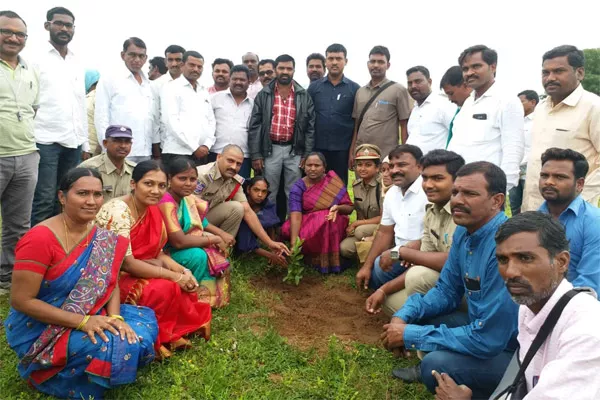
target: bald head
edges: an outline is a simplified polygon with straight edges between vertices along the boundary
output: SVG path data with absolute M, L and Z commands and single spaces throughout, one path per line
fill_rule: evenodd
M 243 64 L 247 66 L 249 68 L 251 76 L 254 78 L 258 76 L 258 65 L 259 59 L 258 55 L 254 53 L 249 52 L 244 55 L 243 54 L 242 60 Z

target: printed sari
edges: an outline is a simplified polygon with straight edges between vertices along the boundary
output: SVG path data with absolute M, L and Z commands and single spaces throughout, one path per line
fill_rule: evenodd
M 169 356 L 170 352 L 164 346 L 173 349 L 191 344 L 184 337 L 192 333 L 196 333 L 208 340 L 210 335 L 211 308 L 205 304 L 199 302 L 196 293 L 189 293 L 181 290 L 180 286 L 176 283 L 166 279 L 154 278 L 149 279 L 136 277 L 122 271 L 119 281 L 120 297 L 122 303 L 145 306 L 151 308 L 155 312 L 159 327 L 159 334 L 156 351 L 163 357 Z M 158 206 L 149 206 L 144 214 L 138 221 L 134 221 L 128 206 L 125 202 L 119 199 L 114 199 L 105 204 L 98 214 L 96 220 L 97 224 L 131 239 L 129 254 L 139 260 L 146 260 L 157 259 L 167 241 L 167 236 L 161 213 Z
M 335 205 L 353 205 L 343 182 L 333 171 L 329 171 L 320 182 L 307 188 L 303 179 L 298 180 L 292 187 L 290 192 L 289 207 L 290 212 L 302 212 L 302 217 L 299 238 L 304 240 L 302 251 L 305 257 L 305 262 L 323 273 L 337 273 L 342 271 L 343 267 L 340 261 L 340 243 L 345 237 L 349 220 L 348 216 L 339 214 L 334 222 L 326 219 L 330 208 Z M 290 239 L 290 220 L 287 220 L 282 227 L 282 237 Z
M 74 329 L 40 322 L 12 308 L 5 322 L 6 335 L 9 344 L 19 357 L 18 371 L 31 385 L 44 393 L 61 398 L 103 398 L 106 390 L 115 386 L 135 381 L 138 368 L 154 360 L 153 344 L 157 336 L 157 324 L 153 311 L 147 308 L 121 305 L 120 314 L 141 339 L 133 345 L 107 332 L 109 343 L 99 340 L 97 345 L 92 344 L 85 333 Z M 67 254 L 53 232 L 47 226 L 39 225 L 30 230 L 18 243 L 14 270 L 25 270 L 44 276 L 36 299 L 67 311 L 83 315 L 106 315 L 105 307 L 116 287 L 120 268 L 126 253 L 128 240 L 102 228 L 95 228 Z
M 199 300 L 218 308 L 229 304 L 230 288 L 229 262 L 217 245 L 203 248 L 196 247 L 184 249 L 176 249 L 167 243 L 166 250 L 174 260 L 192 271 L 200 286 L 198 293 Z M 183 231 L 185 235 L 202 236 L 210 235 L 203 230 L 209 225 L 205 217 L 208 210 L 208 203 L 194 195 L 184 197 L 178 204 L 171 194 L 167 192 L 160 201 L 159 206 L 168 233 Z

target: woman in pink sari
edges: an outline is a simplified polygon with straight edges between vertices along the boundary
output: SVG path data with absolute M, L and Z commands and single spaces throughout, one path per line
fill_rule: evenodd
M 322 273 L 341 272 L 342 268 L 340 260 L 340 243 L 345 237 L 349 220 L 348 216 L 353 210 L 353 205 L 342 180 L 332 171 L 326 172 L 326 162 L 324 156 L 318 152 L 312 152 L 306 159 L 304 168 L 306 176 L 295 183 L 291 189 L 289 199 L 290 218 L 284 224 L 282 228 L 282 235 L 286 238 L 290 238 L 292 246 L 298 238 L 304 240 L 302 251 L 305 256 L 305 262 L 317 269 Z

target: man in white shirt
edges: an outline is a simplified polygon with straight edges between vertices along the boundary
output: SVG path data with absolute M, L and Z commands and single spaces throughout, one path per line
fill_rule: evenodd
M 497 62 L 497 52 L 483 45 L 478 45 L 465 49 L 458 59 L 465 81 L 473 90 L 472 94 L 465 102 L 453 122 L 453 136 L 447 149 L 461 155 L 467 163 L 483 160 L 491 162 L 501 167 L 507 177 L 507 186 L 508 190 L 517 185 L 519 177 L 519 167 L 524 155 L 523 119 L 524 115 L 523 108 L 518 98 L 513 95 L 504 95 L 495 83 L 495 78 Z
M 240 147 L 244 154 L 244 160 L 238 174 L 246 179 L 250 179 L 251 165 L 248 149 L 248 135 L 249 121 L 252 111 L 254 105 L 254 101 L 248 97 L 247 91 L 249 86 L 249 69 L 243 65 L 236 65 L 231 69 L 230 84 L 230 89 L 214 94 L 211 99 L 212 106 L 216 122 L 215 142 L 210 151 L 209 158 L 209 162 L 217 161 L 217 155 L 222 153 L 223 149 L 230 144 L 234 144 Z
M 500 273 L 506 282 L 506 286 L 513 300 L 520 305 L 518 321 L 519 360 L 522 362 L 550 312 L 562 296 L 574 287 L 564 277 L 569 265 L 569 242 L 561 224 L 548 215 L 537 212 L 525 212 L 510 219 L 499 227 L 496 237 L 496 254 Z M 597 372 L 600 368 L 600 324 L 598 320 L 600 305 L 593 291 L 587 290 L 574 296 L 567 304 L 551 332 L 525 371 L 527 391 L 526 399 L 561 399 L 594 400 L 600 398 L 600 381 L 597 377 Z M 445 400 L 472 399 L 471 389 L 455 381 L 450 375 L 433 372 L 437 380 L 436 399 Z M 511 378 L 506 386 L 498 386 L 497 394 L 513 382 Z
M 407 88 L 411 97 L 416 101 L 408 121 L 408 138 L 407 143 L 412 144 L 419 147 L 425 156 L 430 151 L 436 149 L 445 149 L 448 138 L 449 127 L 456 113 L 457 107 L 450 102 L 447 98 L 440 94 L 433 94 L 431 86 L 432 82 L 429 70 L 423 66 L 416 66 L 407 70 Z
M 186 51 L 183 56 L 182 76 L 163 87 L 160 97 L 161 105 L 161 119 L 166 131 L 162 159 L 166 166 L 175 157 L 180 155 L 191 156 L 195 159 L 197 165 L 204 165 L 210 149 L 215 142 L 215 120 L 208 91 L 198 83 L 203 71 L 204 59 L 202 55 L 195 51 Z
M 79 164 L 83 150 L 86 159 L 90 157 L 89 151 L 85 83 L 85 70 L 68 46 L 75 34 L 74 17 L 71 11 L 61 6 L 48 10 L 44 28 L 49 32 L 50 40 L 33 64 L 39 75 L 40 89 L 39 109 L 34 120 L 34 133 L 40 156 L 38 178 L 33 201 L 32 226 L 60 212 L 56 196 L 58 184 L 66 172 Z
M 227 59 L 222 58 L 218 58 L 213 61 L 212 67 L 212 76 L 214 83 L 214 85 L 208 88 L 208 92 L 212 95 L 216 93 L 221 91 L 225 91 L 229 88 L 230 84 L 230 80 L 231 70 L 234 66 L 232 61 Z
M 150 159 L 152 144 L 159 142 L 158 132 L 157 109 L 150 81 L 142 70 L 147 59 L 146 44 L 140 39 L 136 37 L 131 37 L 124 42 L 121 54 L 124 65 L 110 74 L 104 74 L 98 83 L 96 97 L 95 124 L 99 143 L 103 143 L 105 130 L 111 125 L 120 125 L 129 127 L 133 133 L 133 145 L 128 159 L 136 163 Z
M 407 269 L 401 266 L 398 254 L 398 249 L 412 241 L 417 241 L 422 237 L 424 216 L 426 211 L 427 197 L 422 187 L 421 167 L 420 162 L 423 155 L 420 149 L 416 146 L 408 144 L 398 146 L 390 152 L 389 157 L 390 171 L 394 186 L 386 193 L 380 226 L 364 264 L 356 275 L 356 287 L 377 289 L 387 282 L 404 273 Z M 419 250 L 419 242 L 412 242 L 413 250 Z
M 260 79 L 258 79 L 258 65 L 260 60 L 257 54 L 249 52 L 242 57 L 242 62 L 250 71 L 250 82 L 248 92 L 248 96 L 253 100 L 260 91 L 262 90 L 263 86 Z

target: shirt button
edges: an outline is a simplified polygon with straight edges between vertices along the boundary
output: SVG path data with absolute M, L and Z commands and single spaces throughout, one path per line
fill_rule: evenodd
M 482 322 L 479 322 L 478 326 L 479 324 L 480 328 L 482 326 Z
M 411 347 L 414 348 L 415 348 L 415 345 L 413 343 Z
M 469 291 L 468 294 L 471 295 L 473 293 Z

